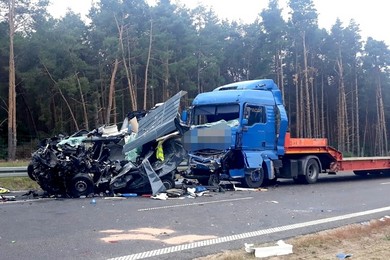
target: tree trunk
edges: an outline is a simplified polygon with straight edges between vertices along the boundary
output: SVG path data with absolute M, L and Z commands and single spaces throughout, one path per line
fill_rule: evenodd
M 145 71 L 144 86 L 144 98 L 143 109 L 146 110 L 147 108 L 147 98 L 148 80 L 148 73 L 151 56 L 152 43 L 153 29 L 153 22 L 151 19 L 150 31 L 149 44 L 147 60 L 146 65 Z M 152 106 L 154 105 L 153 103 Z
M 379 149 L 379 155 L 382 156 L 388 153 L 387 135 L 385 113 L 382 94 L 382 89 L 381 85 L 380 72 L 378 68 L 377 78 L 378 76 L 377 83 L 377 89 L 376 93 L 377 101 L 377 139 L 376 143 Z
M 303 96 L 305 111 L 305 125 L 304 123 L 305 129 L 305 133 L 304 137 L 312 137 L 312 125 L 311 116 L 310 103 L 309 82 L 308 70 L 307 57 L 306 41 L 305 36 L 305 32 L 303 32 L 302 35 L 303 50 L 304 64 L 304 98 Z
M 338 50 L 338 57 L 336 61 L 337 68 L 337 72 L 339 77 L 339 96 L 338 101 L 339 99 L 338 108 L 338 147 L 340 151 L 346 152 L 350 152 L 349 130 L 347 106 L 346 93 L 344 75 L 343 59 L 342 58 L 341 48 L 339 45 Z
M 64 101 L 68 109 L 75 126 L 76 129 L 78 132 L 79 128 L 77 121 L 75 117 L 72 109 L 70 105 L 62 91 L 60 87 L 59 87 L 57 82 L 53 77 L 46 66 L 41 59 L 41 63 L 45 69 L 49 77 L 53 82 L 54 84 L 54 86 L 56 86 L 58 90 L 60 95 Z
M 293 80 L 295 87 L 295 91 L 296 99 L 295 97 L 296 115 L 296 135 L 297 137 L 301 137 L 301 133 L 300 116 L 300 102 L 299 87 L 299 83 L 298 74 L 297 72 L 294 76 L 294 80 Z
M 87 130 L 89 130 L 89 125 L 87 112 L 86 105 L 84 98 L 84 97 L 81 86 L 80 81 L 78 77 L 77 72 L 75 75 L 78 83 L 80 95 L 82 104 L 83 112 L 84 125 Z
M 17 135 L 16 122 L 16 94 L 15 71 L 14 46 L 15 20 L 14 22 L 15 14 L 15 0 L 9 0 L 9 36 L 10 43 L 9 52 L 10 50 L 9 57 L 9 86 L 8 109 L 8 161 L 14 161 L 16 158 Z
M 138 106 L 137 101 L 137 94 L 134 86 L 132 80 L 129 70 L 129 66 L 127 64 L 124 50 L 123 39 L 123 32 L 124 26 L 119 24 L 115 16 L 115 19 L 117 26 L 119 37 L 119 44 L 122 55 L 122 59 L 124 67 L 125 67 L 126 77 L 127 79 L 130 96 L 132 108 L 133 111 L 136 111 Z
M 169 95 L 168 84 L 169 86 L 169 59 L 168 54 L 164 63 L 164 75 L 163 92 L 163 100 L 161 101 L 165 102 L 168 99 Z
M 280 80 L 279 85 L 281 90 L 283 99 L 282 99 L 284 104 L 285 104 L 284 97 L 285 99 L 284 88 L 284 77 L 283 60 L 282 52 L 283 51 L 279 50 L 280 60 L 279 58 L 280 63 L 279 61 L 280 69 L 280 78 L 279 76 Z
M 354 73 L 355 79 L 355 126 L 356 124 L 355 133 L 356 133 L 355 138 L 356 148 L 357 152 L 357 156 L 359 156 L 361 155 L 360 150 L 360 128 L 359 109 L 359 99 L 358 84 L 358 80 L 356 70 L 356 66 L 355 69 Z
M 118 67 L 119 62 L 117 58 L 116 58 L 114 63 L 114 67 L 111 76 L 110 84 L 108 98 L 108 102 L 107 107 L 105 124 L 109 125 L 110 123 L 111 110 L 112 110 L 114 96 L 115 90 L 115 79 Z
M 324 137 L 326 136 L 325 129 L 325 116 L 324 99 L 324 77 L 322 74 L 321 81 L 321 105 L 320 114 L 321 122 L 320 126 L 321 130 L 320 133 L 322 137 Z

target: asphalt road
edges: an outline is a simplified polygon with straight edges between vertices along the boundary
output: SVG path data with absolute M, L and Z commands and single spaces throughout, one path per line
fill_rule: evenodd
M 228 249 L 236 249 L 243 248 L 244 243 L 257 243 L 270 242 L 353 223 L 361 222 L 390 215 L 390 176 L 381 176 L 362 178 L 349 174 L 342 176 L 325 176 L 315 185 L 299 185 L 289 181 L 283 181 L 277 186 L 261 192 L 245 191 L 228 191 L 224 193 L 211 193 L 212 197 L 204 197 L 167 200 L 163 201 L 140 197 L 123 199 L 124 200 L 96 198 L 96 204 L 91 204 L 91 199 L 34 199 L 0 203 L 0 259 L 108 259 L 112 258 L 121 259 L 191 259 Z

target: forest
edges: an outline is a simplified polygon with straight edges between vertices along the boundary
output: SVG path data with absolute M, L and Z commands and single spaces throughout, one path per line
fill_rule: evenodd
M 97 0 L 90 10 L 87 20 L 69 10 L 63 18 L 56 19 L 47 12 L 48 0 L 0 0 L 0 159 L 12 160 L 29 157 L 40 139 L 59 134 L 71 134 L 80 129 L 92 129 L 102 125 L 119 124 L 130 111 L 151 109 L 156 103 L 163 102 L 181 90 L 188 91 L 182 107 L 190 105 L 192 100 L 198 93 L 212 90 L 218 86 L 236 81 L 267 78 L 273 79 L 281 89 L 288 114 L 291 134 L 296 137 L 327 137 L 330 145 L 338 149 L 348 156 L 379 156 L 388 155 L 388 136 L 390 81 L 390 51 L 385 42 L 361 36 L 359 25 L 353 19 L 346 25 L 337 18 L 329 31 L 318 26 L 318 12 L 312 0 L 288 0 L 288 17 L 283 17 L 278 0 L 269 0 L 267 8 L 258 11 L 258 17 L 253 23 L 247 24 L 220 19 L 212 9 L 201 6 L 190 9 L 168 0 L 159 0 L 156 5 L 150 6 L 146 0 Z

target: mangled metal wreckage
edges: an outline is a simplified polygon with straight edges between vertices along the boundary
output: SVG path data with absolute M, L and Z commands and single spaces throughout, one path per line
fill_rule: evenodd
M 32 155 L 32 159 L 28 167 L 28 174 L 30 178 L 38 183 L 42 189 L 50 195 L 58 195 L 72 197 L 77 197 L 100 193 L 111 194 L 129 192 L 151 192 L 155 194 L 174 187 L 178 165 L 186 158 L 187 154 L 181 143 L 180 138 L 188 128 L 180 122 L 179 113 L 180 99 L 187 92 L 181 91 L 157 108 L 150 111 L 138 121 L 133 115 L 126 117 L 119 132 L 116 126 L 101 127 L 92 131 L 82 130 L 68 137 L 58 136 L 43 140 L 38 148 Z

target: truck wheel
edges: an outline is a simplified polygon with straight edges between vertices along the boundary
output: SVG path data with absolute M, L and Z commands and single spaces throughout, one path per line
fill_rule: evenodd
M 94 192 L 94 184 L 92 179 L 86 174 L 77 174 L 77 175 L 73 177 L 71 181 L 70 192 L 73 198 L 74 197 L 86 196 Z
M 34 181 L 36 181 L 36 179 L 34 173 L 34 165 L 31 163 L 30 163 L 27 168 L 27 172 L 30 179 Z
M 161 180 L 163 184 L 167 190 L 175 188 L 175 180 L 174 182 L 173 178 L 165 177 L 167 178 L 162 178 Z
M 317 182 L 319 175 L 319 167 L 318 163 L 315 159 L 311 158 L 312 159 L 309 159 L 306 165 L 305 172 L 305 174 L 303 175 L 299 175 L 298 178 L 299 182 L 307 184 L 312 184 L 316 182 Z
M 246 172 L 245 177 L 241 180 L 241 184 L 245 187 L 250 188 L 258 188 L 263 184 L 264 178 L 264 173 L 263 169 L 256 169 L 249 172 Z

